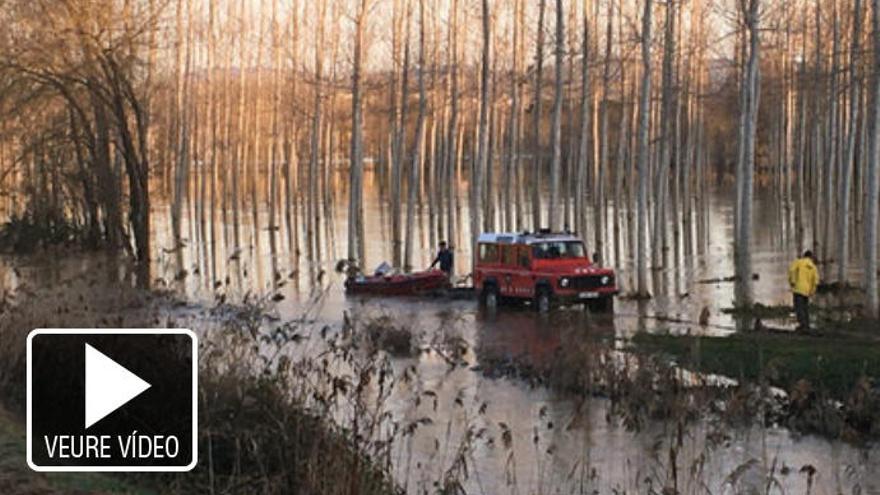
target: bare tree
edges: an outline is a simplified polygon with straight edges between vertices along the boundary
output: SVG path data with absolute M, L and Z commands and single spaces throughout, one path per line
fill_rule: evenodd
M 364 240 L 358 237 L 359 226 L 363 223 L 362 213 L 363 178 L 363 125 L 361 91 L 361 80 L 364 40 L 364 32 L 368 18 L 369 5 L 367 0 L 359 0 L 357 10 L 354 18 L 355 30 L 352 78 L 352 125 L 350 155 L 350 171 L 348 223 L 348 260 L 363 265 Z
M 395 4 L 395 17 L 394 24 L 396 44 L 400 45 L 401 28 L 405 25 L 405 36 L 403 42 L 403 59 L 401 69 L 400 98 L 399 103 L 395 96 L 397 88 L 397 80 L 393 81 L 392 98 L 395 98 L 393 105 L 392 117 L 394 121 L 392 128 L 392 148 L 391 197 L 392 259 L 395 266 L 400 266 L 403 246 L 401 223 L 402 185 L 403 164 L 406 154 L 406 126 L 409 92 L 410 38 L 410 21 L 411 9 L 409 0 L 403 0 L 402 5 Z M 393 47 L 395 61 L 397 60 L 399 47 Z
M 456 196 L 457 192 L 456 171 L 460 150 L 458 134 L 459 130 L 459 87 L 458 66 L 459 56 L 458 52 L 459 8 L 458 0 L 452 0 L 451 7 L 452 12 L 448 35 L 449 41 L 448 58 L 450 86 L 450 115 L 447 127 L 448 136 L 447 141 L 448 145 L 447 149 L 446 178 L 447 189 L 448 241 L 452 242 L 456 235 Z
M 637 225 L 637 295 L 642 298 L 649 297 L 648 286 L 647 260 L 648 222 L 647 200 L 649 176 L 648 163 L 650 159 L 649 150 L 651 75 L 651 22 L 652 0 L 645 0 L 642 22 L 641 42 L 642 60 L 642 77 L 639 107 L 638 138 L 638 189 L 637 200 L 638 204 Z
M 654 177 L 654 217 L 652 235 L 652 268 L 656 270 L 665 267 L 667 251 L 667 197 L 669 190 L 669 179 L 670 155 L 672 141 L 673 115 L 673 65 L 676 47 L 675 38 L 676 32 L 675 23 L 676 19 L 675 8 L 675 2 L 670 1 L 666 3 L 662 73 L 661 125 L 658 155 L 659 159 Z
M 189 152 L 190 135 L 191 129 L 189 125 L 187 109 L 189 105 L 184 96 L 187 92 L 186 84 L 189 80 L 189 59 L 184 40 L 184 20 L 183 15 L 185 7 L 189 12 L 189 2 L 181 1 L 176 5 L 176 41 L 175 92 L 176 126 L 177 126 L 175 151 L 176 159 L 174 187 L 174 198 L 171 209 L 171 216 L 174 244 L 173 249 L 178 252 L 178 260 L 182 259 L 179 255 L 182 249 L 182 208 L 188 189 L 188 166 L 190 161 Z
M 565 41 L 564 30 L 564 13 L 562 0 L 556 0 L 556 49 L 555 86 L 551 131 L 551 138 L 552 154 L 550 176 L 550 187 L 548 203 L 548 220 L 550 229 L 556 231 L 560 229 L 558 212 L 561 206 L 559 202 L 559 186 L 562 164 L 561 133 L 563 89 L 564 46 Z
M 861 81 L 859 70 L 859 59 L 861 50 L 862 0 L 855 0 L 853 11 L 849 75 L 850 75 L 850 96 L 848 133 L 839 182 L 839 199 L 837 224 L 838 282 L 844 284 L 848 282 L 847 269 L 849 263 L 850 215 L 852 180 L 855 156 L 856 136 L 859 132 L 858 121 L 859 116 Z
M 410 170 L 410 178 L 408 184 L 408 196 L 406 218 L 406 236 L 404 254 L 404 270 L 409 271 L 413 268 L 412 261 L 415 222 L 415 206 L 418 195 L 418 185 L 420 181 L 420 170 L 422 166 L 423 154 L 423 148 L 422 144 L 424 137 L 425 122 L 427 110 L 427 100 L 425 80 L 426 45 L 425 8 L 425 0 L 419 0 L 419 50 L 417 74 L 419 91 L 419 104 L 412 163 Z
M 760 0 L 749 0 L 741 5 L 743 17 L 745 21 L 749 36 L 748 60 L 741 83 L 742 101 L 746 105 L 740 110 L 745 114 L 739 137 L 742 143 L 743 153 L 737 167 L 737 181 L 740 185 L 741 196 L 737 199 L 741 216 L 738 220 L 738 228 L 735 238 L 735 248 L 738 304 L 745 306 L 751 305 L 753 296 L 751 285 L 752 275 L 751 241 L 752 233 L 752 211 L 754 179 L 756 129 L 760 90 L 759 85 L 759 50 L 760 42 L 759 19 Z
M 608 4 L 605 39 L 605 50 L 603 62 L 602 81 L 602 98 L 599 111 L 600 116 L 599 137 L 599 162 L 597 166 L 596 191 L 594 198 L 594 225 L 594 250 L 598 257 L 595 261 L 601 264 L 604 260 L 606 227 L 607 220 L 606 183 L 606 176 L 610 163 L 609 155 L 610 151 L 609 144 L 610 135 L 609 122 L 609 98 L 611 79 L 614 9 L 614 1 L 610 0 Z
M 868 314 L 874 318 L 880 318 L 880 301 L 878 297 L 878 285 L 877 281 L 878 273 L 877 236 L 878 204 L 878 189 L 880 189 L 880 140 L 880 69 L 880 6 L 880 0 L 872 0 L 872 11 L 874 66 L 871 83 L 872 99 L 869 151 L 867 170 L 867 185 L 865 223 L 865 242 L 866 256 L 864 268 Z
M 591 143 L 592 114 L 590 106 L 592 98 L 592 88 L 590 74 L 590 65 L 592 61 L 590 57 L 590 42 L 591 38 L 590 21 L 591 0 L 585 0 L 583 4 L 582 23 L 583 34 L 582 41 L 581 81 L 582 87 L 580 106 L 580 119 L 579 144 L 575 177 L 575 207 L 577 218 L 576 230 L 584 235 L 587 231 L 586 198 L 586 187 L 588 179 L 588 171 L 592 154 L 590 147 Z
M 510 91 L 510 109 L 507 130 L 507 149 L 505 161 L 501 199 L 502 203 L 502 225 L 504 229 L 509 231 L 517 229 L 520 221 L 514 206 L 518 189 L 519 161 L 519 129 L 520 125 L 519 116 L 520 111 L 519 96 L 520 77 L 519 58 L 522 54 L 519 50 L 521 31 L 521 11 L 523 7 L 523 0 L 515 0 L 513 6 L 513 24 L 511 44 L 512 60 Z
M 541 189 L 542 163 L 541 154 L 541 128 L 543 74 L 545 29 L 544 24 L 547 0 L 540 0 L 537 32 L 534 101 L 532 105 L 533 119 L 533 135 L 532 152 L 533 156 L 532 185 L 532 224 L 534 231 L 542 228 Z
M 489 158 L 489 121 L 490 103 L 489 99 L 490 87 L 490 51 L 491 47 L 490 16 L 488 0 L 482 0 L 481 4 L 482 32 L 482 51 L 480 89 L 480 105 L 478 130 L 477 156 L 474 163 L 471 184 L 471 206 L 470 213 L 471 219 L 472 253 L 476 253 L 476 240 L 482 228 L 481 216 L 483 211 L 482 204 L 484 200 L 483 196 L 484 170 L 486 170 Z
M 313 260 L 320 250 L 320 222 L 321 214 L 319 204 L 319 166 L 321 149 L 323 90 L 323 84 L 324 32 L 327 6 L 325 2 L 321 2 L 316 7 L 318 14 L 315 21 L 318 23 L 314 46 L 315 74 L 314 101 L 311 132 L 310 153 L 307 175 L 307 229 L 308 259 Z

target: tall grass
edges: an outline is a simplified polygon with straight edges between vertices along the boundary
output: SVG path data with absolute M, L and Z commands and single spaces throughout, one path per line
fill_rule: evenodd
M 22 419 L 24 410 L 25 336 L 36 327 L 100 327 L 191 326 L 200 333 L 199 394 L 199 464 L 193 472 L 184 474 L 132 474 L 126 476 L 146 486 L 158 487 L 161 492 L 188 493 L 349 493 L 384 494 L 401 492 L 389 475 L 388 456 L 390 440 L 380 435 L 381 405 L 388 392 L 373 393 L 374 386 L 387 387 L 388 371 L 382 360 L 354 361 L 352 344 L 345 345 L 325 330 L 314 329 L 310 317 L 283 322 L 271 317 L 271 300 L 251 298 L 236 306 L 223 304 L 209 310 L 179 310 L 180 305 L 171 295 L 146 294 L 135 289 L 98 287 L 99 279 L 86 276 L 83 280 L 66 280 L 62 289 L 24 286 L 4 295 L 0 326 L 0 403 Z M 326 346 L 316 354 L 294 352 L 297 345 L 327 334 Z M 87 286 L 94 295 L 84 305 L 77 298 Z M 350 366 L 345 376 L 339 372 L 343 364 Z

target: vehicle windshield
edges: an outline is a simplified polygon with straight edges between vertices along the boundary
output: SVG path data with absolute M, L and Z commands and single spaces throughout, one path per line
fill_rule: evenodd
M 537 259 L 560 259 L 585 258 L 585 249 L 583 243 L 579 241 L 548 241 L 546 242 L 540 242 L 532 244 L 533 253 L 533 257 Z

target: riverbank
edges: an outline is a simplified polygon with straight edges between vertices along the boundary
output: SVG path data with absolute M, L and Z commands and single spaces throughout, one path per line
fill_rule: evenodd
M 250 298 L 239 305 L 200 306 L 183 301 L 170 292 L 137 289 L 131 267 L 108 256 L 99 255 L 81 259 L 44 260 L 34 257 L 4 259 L 4 276 L 0 301 L 0 406 L 4 411 L 0 438 L 3 448 L 0 492 L 12 493 L 1 488 L 5 480 L 38 493 L 73 490 L 85 492 L 128 493 L 171 492 L 175 493 L 260 491 L 266 493 L 353 493 L 386 494 L 398 491 L 369 440 L 359 439 L 362 429 L 336 423 L 311 400 L 327 383 L 302 382 L 303 364 L 264 359 L 267 352 L 283 355 L 285 346 L 295 342 L 302 322 L 272 322 L 270 301 Z M 32 473 L 25 464 L 23 431 L 25 399 L 25 338 L 30 329 L 56 327 L 191 327 L 200 335 L 200 358 L 199 463 L 193 472 L 181 474 L 141 474 L 57 476 Z M 355 401 L 355 392 L 335 390 L 338 395 Z
M 765 421 L 779 423 L 796 432 L 809 433 L 860 444 L 870 443 L 880 438 L 880 389 L 876 386 L 880 373 L 880 353 L 875 340 L 851 337 L 847 339 L 762 332 L 751 332 L 722 337 L 659 335 L 639 334 L 632 343 L 639 351 L 652 353 L 668 359 L 668 363 L 703 375 L 722 376 L 736 380 L 736 385 L 722 385 L 729 390 L 751 390 L 764 396 L 773 406 L 766 408 Z

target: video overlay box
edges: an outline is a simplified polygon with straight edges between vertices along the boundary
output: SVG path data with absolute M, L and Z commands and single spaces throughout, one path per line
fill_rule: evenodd
M 27 337 L 27 463 L 35 471 L 190 471 L 197 464 L 197 371 L 198 343 L 196 335 L 188 329 L 35 329 Z

